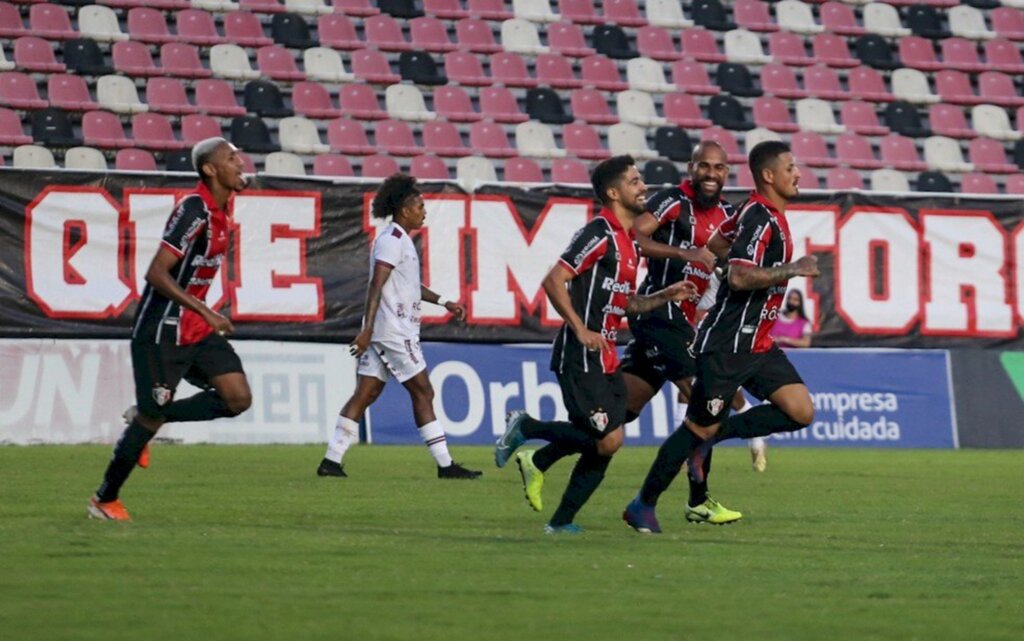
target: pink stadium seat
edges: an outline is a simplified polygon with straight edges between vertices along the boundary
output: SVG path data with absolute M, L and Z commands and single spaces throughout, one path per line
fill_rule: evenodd
M 929 106 L 929 123 L 934 134 L 954 138 L 973 138 L 978 135 L 971 127 L 967 120 L 962 108 L 954 105 L 940 103 Z
M 495 21 L 501 21 L 515 17 L 514 13 L 505 9 L 505 0 L 467 0 L 467 9 L 470 14 L 484 20 Z
M 607 100 L 601 91 L 594 89 L 578 89 L 571 92 L 570 97 L 571 109 L 576 119 L 592 124 L 614 124 L 619 122 L 618 116 L 612 113 Z
M 79 75 L 67 74 L 50 74 L 47 80 L 47 93 L 50 105 L 71 111 L 91 111 L 99 108 L 99 104 L 92 100 L 85 79 Z
M 228 42 L 217 30 L 213 16 L 206 11 L 199 9 L 187 9 L 177 13 L 176 17 L 177 33 L 177 40 L 197 45 L 204 45 L 208 46 Z
M 224 29 L 226 40 L 243 47 L 259 47 L 273 44 L 273 40 L 265 35 L 260 18 L 254 14 L 247 11 L 232 11 L 224 15 Z
M 842 89 L 837 71 L 825 65 L 815 65 L 804 70 L 804 83 L 805 91 L 813 97 L 829 100 L 844 100 L 855 96 Z
M 369 178 L 386 178 L 400 171 L 400 168 L 397 162 L 392 156 L 383 154 L 366 156 L 362 162 L 361 176 Z
M 508 88 L 495 86 L 482 89 L 479 96 L 480 108 L 484 118 L 501 123 L 517 123 L 524 122 L 529 119 L 528 115 L 520 111 L 516 97 Z
M 458 86 L 450 85 L 438 87 L 434 93 L 434 108 L 439 117 L 452 122 L 472 122 L 482 119 L 482 115 L 473 108 L 471 99 L 464 89 Z
M 813 39 L 813 56 L 816 61 L 832 67 L 844 68 L 857 67 L 861 62 L 850 54 L 846 38 L 828 32 L 817 34 Z
M 424 123 L 422 131 L 423 146 L 432 153 L 444 157 L 461 157 L 471 155 L 472 151 L 464 146 L 460 135 L 453 123 L 442 120 L 438 120 Z
M 356 16 L 370 16 L 380 14 L 380 9 L 372 6 L 370 0 L 332 0 L 331 3 L 336 11 L 347 15 Z
M 878 71 L 865 65 L 861 65 L 850 70 L 847 77 L 851 97 L 870 102 L 891 102 L 896 98 L 889 92 L 882 77 Z
M 183 141 L 191 145 L 208 138 L 212 137 L 223 136 L 222 128 L 216 119 L 206 114 L 190 114 L 182 117 L 181 124 L 181 133 Z
M 753 179 L 749 166 L 745 163 L 741 163 L 736 166 L 732 186 L 745 189 L 753 189 L 755 185 Z
M 342 116 L 344 112 L 334 106 L 327 88 L 317 82 L 303 81 L 294 84 L 292 90 L 292 101 L 295 113 L 313 119 L 330 119 Z
M 170 33 L 163 12 L 150 7 L 136 7 L 129 10 L 127 22 L 128 33 L 132 40 L 148 43 L 159 43 L 175 41 L 176 37 Z
M 351 55 L 352 70 L 355 76 L 367 82 L 378 84 L 394 84 L 401 81 L 401 76 L 392 73 L 390 65 L 386 57 L 379 51 L 367 49 L 353 51 Z M 445 55 L 458 55 L 454 53 Z M 450 79 L 455 80 L 448 74 Z
M 844 167 L 836 167 L 829 170 L 826 176 L 826 185 L 827 189 L 844 191 L 849 190 L 859 190 L 864 188 L 864 183 L 863 179 L 857 170 L 851 169 Z
M 819 10 L 821 23 L 825 27 L 826 33 L 834 33 L 839 35 L 854 36 L 865 34 L 866 30 L 858 22 L 852 8 L 848 5 L 838 1 L 832 1 L 822 4 Z
M 792 120 L 787 103 L 779 98 L 771 96 L 763 96 L 755 99 L 753 106 L 753 120 L 755 125 L 774 131 L 791 133 L 799 130 L 799 126 Z
M 542 86 L 549 86 L 561 89 L 581 88 L 584 82 L 575 76 L 571 62 L 561 54 L 539 54 L 535 61 L 535 68 L 537 76 L 537 82 Z
M 375 90 L 368 85 L 356 84 L 344 84 L 339 91 L 339 100 L 341 111 L 348 116 L 360 120 L 382 120 L 388 117 L 386 112 L 381 109 Z
M 992 177 L 983 173 L 974 172 L 964 173 L 961 179 L 961 192 L 972 194 L 999 194 L 998 186 Z
M 149 45 L 128 40 L 113 43 L 112 50 L 112 58 L 115 70 L 120 73 L 130 76 L 143 77 L 162 75 L 163 71 L 156 66 L 149 49 Z
M 1011 7 L 1000 7 L 990 11 L 990 20 L 994 31 L 1001 37 L 1017 41 L 1024 40 L 1024 11 Z
M 819 177 L 814 169 L 808 165 L 798 164 L 798 169 L 800 176 L 799 183 L 800 189 L 820 189 L 821 187 Z
M 166 116 L 158 113 L 140 113 L 132 116 L 132 137 L 136 145 L 143 148 L 160 150 L 183 149 L 189 145 L 175 138 L 171 125 Z
M 832 167 L 838 164 L 837 160 L 829 154 L 826 143 L 820 134 L 813 132 L 797 132 L 792 136 L 791 143 L 793 153 L 800 162 L 815 167 Z
M 72 26 L 68 11 L 62 6 L 48 3 L 32 4 L 29 13 L 29 20 L 30 30 L 34 36 L 51 40 L 62 40 L 75 38 L 79 35 Z
M 1024 105 L 1024 99 L 1016 88 L 1012 77 L 999 71 L 987 71 L 980 74 L 978 78 L 978 93 L 983 97 L 986 103 L 1007 106 L 1013 106 Z
M 720 93 L 721 88 L 711 83 L 707 70 L 703 64 L 686 60 L 681 60 L 673 64 L 672 71 L 673 83 L 683 92 L 700 95 L 714 95 Z
M 804 39 L 800 35 L 785 31 L 779 31 L 769 34 L 769 54 L 775 60 L 791 66 L 807 66 L 813 64 L 817 61 L 807 55 Z
M 231 117 L 245 115 L 246 109 L 238 104 L 233 87 L 228 81 L 220 79 L 201 79 L 195 84 L 196 103 L 204 113 L 208 113 L 219 116 L 227 116 Z
M 444 52 L 456 50 L 460 47 L 450 41 L 447 34 L 447 27 L 438 18 L 427 16 L 421 16 L 410 21 L 410 37 L 414 49 L 435 52 Z
M 976 170 L 984 172 L 999 173 L 1015 173 L 1019 171 L 1016 165 L 1009 162 L 1002 142 L 988 138 L 979 137 L 969 141 L 968 152 L 969 161 L 975 165 Z
M 374 146 L 370 145 L 365 131 L 361 123 L 345 118 L 338 118 L 328 122 L 327 133 L 327 142 L 333 151 L 351 155 L 367 155 L 375 153 L 378 149 Z
M 676 47 L 671 34 L 668 30 L 662 27 L 651 25 L 647 25 L 637 30 L 637 47 L 641 55 L 655 60 L 666 61 L 674 61 L 684 58 L 683 53 Z
M 144 4 L 156 9 L 171 11 L 179 11 L 190 7 L 190 0 L 102 0 L 99 4 L 107 5 L 113 8 L 130 8 Z
M 519 54 L 508 52 L 499 52 L 490 58 L 490 69 L 492 80 L 508 87 L 535 87 L 538 83 L 537 79 L 530 75 L 525 61 Z
M 885 166 L 906 171 L 922 171 L 927 169 L 927 165 L 922 161 L 913 139 L 894 133 L 892 133 L 880 139 L 880 147 L 881 159 Z
M 929 39 L 917 36 L 904 36 L 898 40 L 899 58 L 904 66 L 925 71 L 935 71 L 943 68 L 943 63 L 937 59 L 932 41 Z
M 29 75 L 18 72 L 2 72 L 0 76 L 0 104 L 13 108 L 30 110 L 46 108 L 49 104 L 40 97 L 34 80 Z
M 119 150 L 115 157 L 115 169 L 118 171 L 157 171 L 157 164 L 151 152 L 142 149 L 129 148 Z
M 34 141 L 31 136 L 25 135 L 24 131 L 22 127 L 21 119 L 17 112 L 11 109 L 0 108 L 0 145 L 15 146 L 26 144 L 30 144 Z
M 468 17 L 470 15 L 468 11 L 462 9 L 459 0 L 424 0 L 423 7 L 426 15 L 448 20 L 456 20 Z
M 313 160 L 313 175 L 323 177 L 354 177 L 355 173 L 348 158 L 344 156 L 336 154 L 321 154 L 315 156 Z
M 495 53 L 503 50 L 502 46 L 495 40 L 493 31 L 489 23 L 477 18 L 466 18 L 456 22 L 456 36 L 460 49 L 466 52 L 481 53 Z
M 13 39 L 29 34 L 29 30 L 25 28 L 18 8 L 7 2 L 0 2 L 0 38 L 8 38 Z
M 944 102 L 969 105 L 985 103 L 989 101 L 976 95 L 971 85 L 970 77 L 964 72 L 948 69 L 937 72 L 934 78 L 936 92 Z
M 584 123 L 573 123 L 565 126 L 563 130 L 563 145 L 568 154 L 575 157 L 593 160 L 599 160 L 608 158 L 612 155 L 602 144 L 598 132 L 591 126 Z
M 603 6 L 604 22 L 614 24 L 625 27 L 641 27 L 647 25 L 647 20 L 641 12 L 635 0 L 603 0 Z
M 585 86 L 610 91 L 623 91 L 629 88 L 628 83 L 622 81 L 619 71 L 614 61 L 603 55 L 598 54 L 581 59 L 581 75 Z
M 1006 177 L 1005 188 L 1007 194 L 1024 195 L 1024 173 L 1019 173 Z
M 699 106 L 693 96 L 684 92 L 676 92 L 664 95 L 663 102 L 664 116 L 668 121 L 685 129 L 702 129 L 712 125 L 711 121 L 703 116 Z
M 199 108 L 188 101 L 184 85 L 178 78 L 150 78 L 147 82 L 145 96 L 145 101 L 151 110 L 161 113 L 176 114 L 199 113 Z
M 765 94 L 772 95 L 783 98 L 802 98 L 814 95 L 799 87 L 794 71 L 790 68 L 778 63 L 770 63 L 762 67 L 761 74 L 761 86 Z
M 997 38 L 984 43 L 985 57 L 985 65 L 990 69 L 1011 74 L 1024 74 L 1024 59 L 1018 46 L 1006 39 Z
M 451 176 L 447 166 L 444 161 L 436 156 L 430 155 L 422 155 L 413 158 L 410 165 L 409 173 L 413 176 L 420 180 L 449 180 Z
M 852 167 L 860 169 L 875 169 L 883 167 L 883 163 L 875 158 L 871 144 L 867 138 L 858 134 L 848 132 L 837 137 L 835 141 L 836 155 L 839 164 L 843 166 Z
M 381 14 L 364 19 L 364 31 L 367 45 L 385 51 L 408 51 L 414 48 L 412 44 L 405 40 L 401 27 L 395 18 L 386 14 Z
M 942 62 L 943 68 L 948 68 L 971 72 L 980 72 L 990 67 L 980 60 L 975 43 L 964 38 L 954 37 L 941 40 Z
M 305 73 L 299 70 L 295 60 L 289 50 L 279 45 L 268 45 L 257 50 L 257 66 L 262 75 L 275 80 L 297 81 L 306 79 Z
M 505 158 L 517 156 L 516 150 L 511 145 L 507 135 L 502 125 L 489 121 L 481 121 L 472 124 L 470 130 L 470 148 L 488 158 Z
M 240 7 L 249 12 L 273 14 L 285 11 L 285 7 L 277 0 L 239 0 Z
M 879 122 L 877 113 L 873 104 L 857 100 L 852 100 L 841 103 L 840 108 L 841 120 L 846 129 L 862 135 L 875 136 L 881 136 L 889 133 L 890 129 Z
M 606 20 L 597 14 L 593 0 L 558 0 L 558 11 L 564 20 L 577 24 L 588 24 L 592 25 L 603 24 Z
M 553 52 L 576 58 L 584 58 L 595 54 L 596 50 L 587 45 L 582 31 L 578 25 L 564 21 L 548 25 L 548 45 Z
M 393 119 L 385 119 L 375 123 L 374 127 L 376 147 L 387 153 L 399 156 L 411 156 L 423 154 L 425 150 L 415 143 L 413 132 L 407 123 Z
M 713 126 L 702 130 L 700 138 L 702 141 L 709 140 L 717 142 L 725 151 L 728 159 L 730 163 L 741 163 L 745 165 L 747 158 L 745 154 L 741 152 L 738 142 L 735 136 L 731 131 L 719 126 Z
M 14 41 L 14 59 L 17 67 L 21 70 L 48 73 L 65 71 L 65 65 L 56 61 L 52 47 L 49 41 L 33 36 L 24 36 Z
M 115 114 L 104 111 L 91 111 L 83 114 L 82 127 L 82 135 L 86 145 L 102 148 L 119 148 L 132 146 L 132 141 L 126 137 L 122 124 Z
M 780 29 L 771 16 L 769 10 L 769 5 L 758 0 L 736 0 L 733 8 L 735 21 L 741 27 L 751 31 L 771 32 Z
M 538 163 L 534 159 L 517 157 L 506 160 L 504 164 L 504 182 L 533 183 L 544 182 L 543 173 Z
M 247 174 L 253 174 L 257 171 L 254 163 L 250 155 L 242 151 L 238 152 L 239 157 L 242 161 L 243 167 L 243 172 Z
M 338 13 L 321 15 L 318 20 L 318 33 L 321 45 L 339 50 L 351 50 L 364 48 L 367 44 L 358 38 L 355 26 L 347 15 Z
M 554 158 L 551 164 L 551 181 L 555 183 L 568 184 L 590 184 L 590 177 L 587 167 L 581 161 L 570 158 Z
M 492 82 L 491 78 L 486 75 L 482 65 L 477 56 L 471 53 L 457 51 L 445 54 L 444 58 L 445 66 L 445 73 L 451 83 L 466 86 L 489 86 Z
M 711 31 L 697 27 L 683 30 L 681 37 L 682 50 L 686 57 L 702 62 L 723 62 L 727 60 L 726 56 L 720 51 L 714 35 Z
M 203 67 L 199 57 L 198 49 L 193 45 L 185 43 L 168 43 L 161 46 L 160 53 L 161 68 L 168 75 L 185 78 L 208 78 L 212 75 L 212 71 Z

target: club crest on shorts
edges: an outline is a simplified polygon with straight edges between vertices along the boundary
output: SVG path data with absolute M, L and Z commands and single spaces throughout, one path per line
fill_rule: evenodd
M 709 413 L 713 415 L 719 414 L 724 408 L 725 404 L 725 400 L 721 398 L 714 398 L 707 401 L 707 408 Z
M 604 432 L 608 425 L 609 420 L 606 412 L 598 410 L 594 412 L 590 415 L 589 420 L 592 426 L 593 427 L 600 432 Z
M 168 387 L 161 385 L 153 386 L 152 395 L 154 400 L 158 406 L 166 405 L 171 400 L 173 392 Z

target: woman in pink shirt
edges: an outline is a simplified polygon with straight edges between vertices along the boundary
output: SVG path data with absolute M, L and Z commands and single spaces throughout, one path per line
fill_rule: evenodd
M 804 310 L 804 298 L 801 290 L 793 289 L 788 292 L 783 312 L 777 319 L 770 333 L 778 345 L 784 348 L 805 348 L 811 346 L 811 325 Z

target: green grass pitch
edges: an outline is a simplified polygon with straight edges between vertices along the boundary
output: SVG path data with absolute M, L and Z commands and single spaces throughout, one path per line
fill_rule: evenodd
M 548 474 L 543 515 L 527 508 L 514 466 L 496 471 L 488 448 L 455 447 L 456 459 L 486 471 L 481 482 L 440 481 L 422 447 L 358 447 L 348 454 L 349 479 L 321 479 L 312 474 L 323 452 L 320 446 L 157 446 L 150 470 L 137 470 L 121 494 L 136 521 L 129 524 L 89 521 L 84 509 L 110 454 L 108 446 L 1 447 L 0 455 L 0 638 L 11 641 L 83 639 L 204 640 L 572 640 L 943 640 L 1024 639 L 1024 451 L 899 451 L 770 449 L 767 473 L 753 473 L 744 448 L 719 448 L 711 478 L 712 494 L 726 505 L 744 512 L 744 520 L 726 528 L 684 524 L 685 484 L 678 484 L 662 500 L 659 514 L 665 535 L 639 536 L 620 522 L 621 510 L 635 492 L 655 452 L 653 448 L 627 448 L 614 460 L 605 482 L 576 521 L 588 530 L 580 537 L 548 537 L 541 532 L 562 491 L 571 464 L 563 462 Z

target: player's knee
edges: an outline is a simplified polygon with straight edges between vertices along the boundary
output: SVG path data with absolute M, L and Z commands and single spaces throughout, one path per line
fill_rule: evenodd
M 814 409 L 813 404 L 809 403 L 805 404 L 802 404 L 795 408 L 793 410 L 789 415 L 792 420 L 800 425 L 801 428 L 809 426 L 814 421 Z
M 601 456 L 610 457 L 616 453 L 622 446 L 624 441 L 622 428 L 612 432 L 597 442 L 597 451 Z
M 225 404 L 229 412 L 234 416 L 240 415 L 251 407 L 252 401 L 252 396 L 250 391 L 246 390 L 244 392 L 240 392 L 233 394 L 225 400 Z

